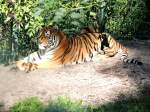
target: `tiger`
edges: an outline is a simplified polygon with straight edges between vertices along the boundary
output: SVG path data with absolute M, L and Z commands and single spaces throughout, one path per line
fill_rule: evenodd
M 100 55 L 105 55 L 110 57 L 114 56 L 118 53 L 122 53 L 121 59 L 123 62 L 132 63 L 140 65 L 142 63 L 138 61 L 133 59 L 128 59 L 128 53 L 126 48 L 121 44 L 114 39 L 111 35 L 107 33 L 103 33 L 95 32 L 95 30 L 90 28 L 86 28 L 78 35 L 72 38 L 67 38 L 67 37 L 64 32 L 60 30 L 57 28 L 50 26 L 49 26 L 42 28 L 39 34 L 38 39 L 39 50 L 31 54 L 23 59 L 16 62 L 17 67 L 21 70 L 28 72 L 35 70 L 39 68 L 54 68 L 59 66 L 63 66 L 69 63 L 71 64 L 75 64 L 84 63 L 90 61 L 92 61 L 95 56 Z M 44 51 L 44 53 L 40 53 L 40 51 Z

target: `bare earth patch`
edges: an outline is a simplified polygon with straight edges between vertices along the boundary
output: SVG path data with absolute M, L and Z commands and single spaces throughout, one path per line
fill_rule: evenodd
M 13 67 L 9 66 L 5 67 L 1 65 L 0 68 L 0 111 L 8 110 L 15 102 L 26 97 L 35 96 L 40 97 L 46 104 L 49 100 L 59 96 L 67 96 L 73 99 L 81 99 L 86 104 L 103 104 L 114 100 L 118 98 L 118 96 L 123 95 L 127 96 L 128 95 L 137 95 L 139 86 L 149 85 L 150 79 L 149 81 L 150 73 L 150 41 L 142 41 L 138 42 L 132 42 L 126 43 L 129 49 L 129 53 L 131 57 L 135 57 L 141 60 L 144 64 L 143 66 L 125 65 L 119 61 L 117 55 L 116 57 L 108 58 L 101 57 L 102 59 L 98 62 L 89 62 L 82 64 L 74 65 L 70 65 L 60 68 L 53 70 L 44 69 L 35 71 L 30 73 L 25 73 L 17 70 L 11 69 Z

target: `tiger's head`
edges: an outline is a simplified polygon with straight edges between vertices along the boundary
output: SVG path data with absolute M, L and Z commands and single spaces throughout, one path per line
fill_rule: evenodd
M 44 49 L 49 51 L 57 47 L 59 43 L 60 39 L 58 33 L 59 35 L 59 30 L 57 28 L 50 26 L 42 28 L 40 32 L 39 31 L 38 41 L 39 45 L 39 49 Z

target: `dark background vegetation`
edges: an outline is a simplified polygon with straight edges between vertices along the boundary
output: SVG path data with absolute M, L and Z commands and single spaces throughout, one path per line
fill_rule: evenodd
M 144 39 L 148 39 L 150 30 L 149 28 L 150 26 L 150 9 L 148 0 L 0 0 L 0 53 L 1 57 L 0 62 L 8 63 L 15 59 L 19 56 L 26 56 L 30 53 L 38 49 L 37 44 L 37 36 L 39 29 L 43 27 L 41 26 L 56 25 L 67 34 L 69 38 L 79 33 L 82 28 L 88 26 L 94 25 L 94 27 L 97 22 L 100 27 L 99 30 L 102 32 L 108 32 L 115 36 L 117 39 L 126 40 L 135 38 Z

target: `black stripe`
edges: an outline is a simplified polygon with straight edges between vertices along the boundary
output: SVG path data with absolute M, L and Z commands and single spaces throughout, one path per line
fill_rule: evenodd
M 67 54 L 70 53 L 72 45 L 73 45 L 72 39 L 71 39 L 68 44 L 69 44 L 66 49 L 64 53 L 65 55 L 63 57 Z
M 138 61 L 136 60 L 133 61 L 135 62 L 133 63 L 138 64 Z
M 78 47 L 79 45 L 77 37 L 76 40 L 76 47 L 75 45 L 76 48 L 74 52 L 76 52 L 75 55 L 72 55 L 73 62 L 76 62 L 77 61 L 78 53 Z
M 73 39 L 74 45 L 72 45 L 71 50 L 73 51 L 74 54 L 77 50 L 75 49 L 78 48 L 78 43 L 75 41 L 78 41 L 74 39 L 74 41 Z M 75 55 L 71 53 L 71 58 L 69 59 L 75 61 L 72 59 L 76 56 Z M 73 49 L 74 50 L 72 50 L 72 49 Z
M 75 52 L 75 49 L 77 45 L 76 44 L 75 38 L 73 38 L 69 41 L 72 43 L 69 43 L 69 47 L 70 45 L 69 49 L 66 50 L 68 51 L 67 54 L 71 53 L 71 56 L 69 57 L 71 57 L 70 60 L 71 61 L 73 59 L 74 55 L 73 53 Z M 65 54 L 64 54 L 65 56 L 67 55 Z
M 89 54 L 89 49 L 87 45 L 87 41 L 85 36 L 83 36 L 84 45 L 85 45 L 87 53 Z
M 62 60 L 62 62 L 66 61 L 64 59 L 65 55 L 66 57 L 68 53 L 69 55 L 70 51 L 71 53 L 72 47 L 74 44 L 73 39 L 70 39 L 68 44 L 69 44 L 63 55 Z
M 79 54 L 76 54 L 76 53 L 78 49 L 78 38 L 74 38 L 73 40 L 72 38 L 73 43 L 74 43 L 71 48 L 71 51 L 74 53 L 71 53 L 71 57 L 70 59 L 72 62 L 72 59 L 74 63 L 75 62 L 78 55 Z M 75 53 L 76 55 L 72 54 Z M 73 50 L 72 51 L 72 49 L 73 49 Z
M 82 44 L 81 40 L 82 42 L 81 38 L 78 38 L 79 44 L 79 48 L 78 59 L 79 61 L 81 51 L 82 45 Z M 81 47 L 80 48 L 80 46 L 81 46 Z
M 89 55 L 89 56 L 92 60 L 93 57 L 93 55 L 92 51 Z
M 85 51 L 86 49 L 85 53 L 86 51 L 88 55 L 89 54 L 89 50 L 87 46 L 85 38 L 83 36 L 83 43 L 85 46 Z M 83 57 L 85 58 L 87 57 Z M 85 60 L 86 60 L 87 59 L 85 59 Z
M 130 63 L 134 63 L 134 59 L 131 59 Z
M 98 43 L 94 43 L 94 50 L 97 51 L 98 45 Z
M 83 35 L 84 39 L 89 42 L 87 42 L 87 43 L 91 50 L 92 49 L 93 49 L 91 45 L 92 43 L 89 38 L 91 38 L 86 35 Z
M 93 43 L 95 42 L 93 41 L 91 35 L 88 33 L 84 34 L 88 37 L 89 37 L 90 41 Z
M 97 42 L 95 42 L 90 34 L 94 35 L 91 33 L 87 33 L 86 35 L 88 36 L 93 45 L 97 44 Z M 94 38 L 97 40 L 99 38 Z M 94 36 L 93 35 L 93 37 L 94 37 Z
M 89 34 L 94 35 L 92 36 L 96 39 L 98 39 L 96 35 L 94 34 L 96 33 L 91 33 Z
M 83 40 L 84 42 L 84 40 L 81 36 L 81 50 L 83 48 L 84 50 L 83 46 L 84 47 L 83 43 L 84 44 Z M 83 58 L 84 54 L 83 56 L 84 51 L 82 51 L 81 57 L 81 61 L 83 61 L 83 60 L 84 56 Z
M 40 60 L 41 60 L 41 57 L 38 51 L 37 54 Z

